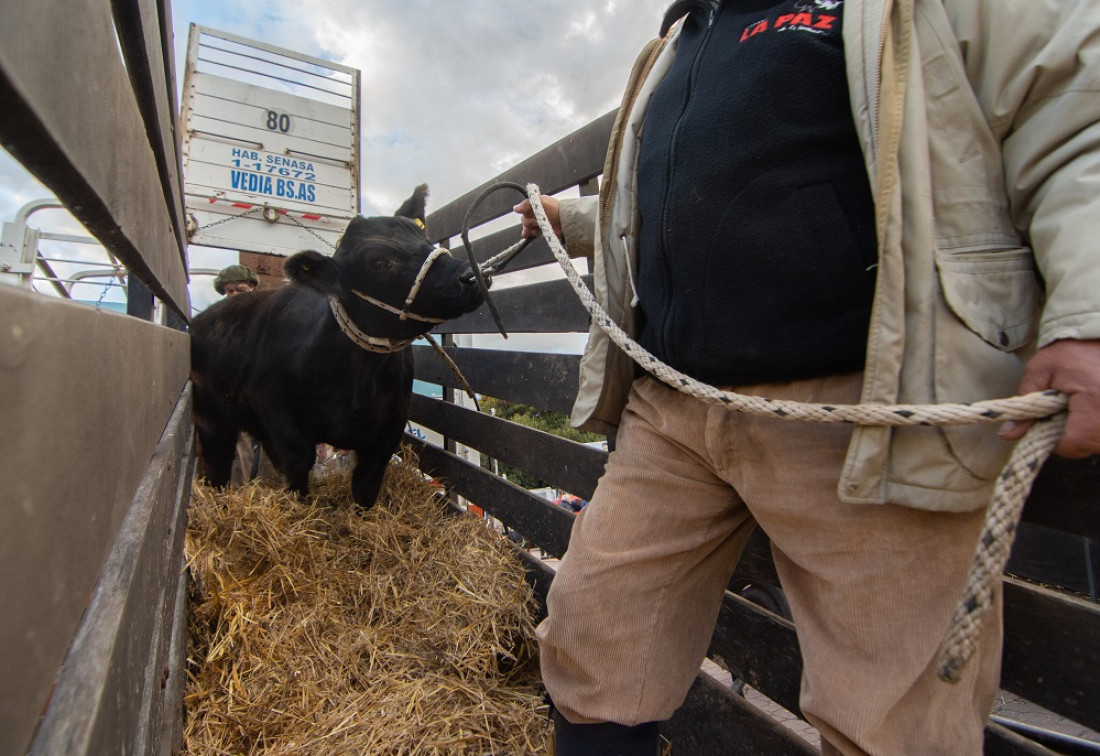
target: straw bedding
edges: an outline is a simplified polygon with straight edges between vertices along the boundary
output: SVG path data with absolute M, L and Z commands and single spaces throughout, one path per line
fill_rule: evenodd
M 197 483 L 190 510 L 186 548 L 193 580 L 189 605 L 191 640 L 186 693 L 185 752 L 194 756 L 262 754 L 546 754 L 548 733 L 533 642 L 534 604 L 521 565 L 503 538 L 472 516 L 445 516 L 439 490 L 421 476 L 407 448 L 404 460 L 390 465 L 379 504 L 363 515 L 350 504 L 348 471 L 331 471 L 313 480 L 314 501 L 303 503 L 284 491 L 253 484 L 221 492 Z

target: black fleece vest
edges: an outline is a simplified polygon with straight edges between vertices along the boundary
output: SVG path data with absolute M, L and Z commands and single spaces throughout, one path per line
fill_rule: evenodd
M 803 378 L 861 369 L 863 365 L 877 259 L 872 197 L 849 103 L 841 34 L 842 3 L 832 0 L 725 0 L 715 14 L 696 10 L 686 19 L 672 68 L 655 90 L 644 120 L 639 159 L 639 206 L 641 217 L 638 278 L 640 343 L 672 366 L 716 386 Z

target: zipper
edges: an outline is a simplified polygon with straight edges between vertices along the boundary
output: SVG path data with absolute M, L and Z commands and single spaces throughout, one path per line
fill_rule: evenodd
M 665 197 L 662 203 L 661 232 L 661 247 L 660 252 L 668 280 L 672 280 L 669 258 L 668 217 L 669 207 L 667 187 L 671 187 L 674 168 L 676 164 L 675 151 L 680 131 L 693 97 L 695 84 L 703 55 L 706 50 L 717 17 L 717 9 L 713 8 L 708 13 L 706 30 L 696 50 L 687 81 L 683 107 L 671 134 L 667 151 L 666 174 L 667 181 Z M 663 354 L 670 356 L 669 345 L 669 332 L 671 325 L 671 306 L 664 314 L 662 323 L 658 331 L 660 344 Z

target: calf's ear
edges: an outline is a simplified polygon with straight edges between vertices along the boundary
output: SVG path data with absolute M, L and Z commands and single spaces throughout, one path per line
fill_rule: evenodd
M 427 184 L 421 184 L 414 189 L 413 193 L 398 209 L 394 215 L 398 217 L 405 217 L 413 220 L 426 232 L 425 220 L 426 216 L 426 202 L 428 194 L 428 188 Z
M 295 254 L 287 259 L 284 264 L 284 270 L 288 278 L 294 282 L 316 290 L 324 294 L 338 294 L 340 290 L 339 274 L 335 264 L 332 259 L 313 250 L 308 250 Z

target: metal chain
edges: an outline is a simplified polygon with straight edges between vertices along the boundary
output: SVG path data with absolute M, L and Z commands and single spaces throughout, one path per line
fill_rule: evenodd
M 244 218 L 256 213 L 262 212 L 268 206 L 263 206 L 255 205 L 239 215 L 230 216 L 196 228 L 195 232 L 212 228 L 225 223 Z M 284 217 L 323 243 L 330 249 L 335 250 L 336 248 L 331 242 L 319 234 L 313 229 L 305 225 L 293 216 L 287 213 L 280 213 L 280 217 Z
M 108 292 L 110 287 L 109 281 L 104 287 L 96 303 L 95 308 L 100 309 L 105 298 Z
M 263 208 L 262 206 L 254 206 L 240 214 L 227 217 L 210 223 L 200 227 L 196 227 L 195 232 L 201 231 L 227 223 L 236 220 L 241 219 L 258 212 L 262 212 Z
M 333 244 L 323 237 L 319 235 L 316 231 L 303 224 L 296 218 L 288 214 L 282 216 L 287 218 L 292 222 L 319 240 L 334 251 L 336 248 Z

